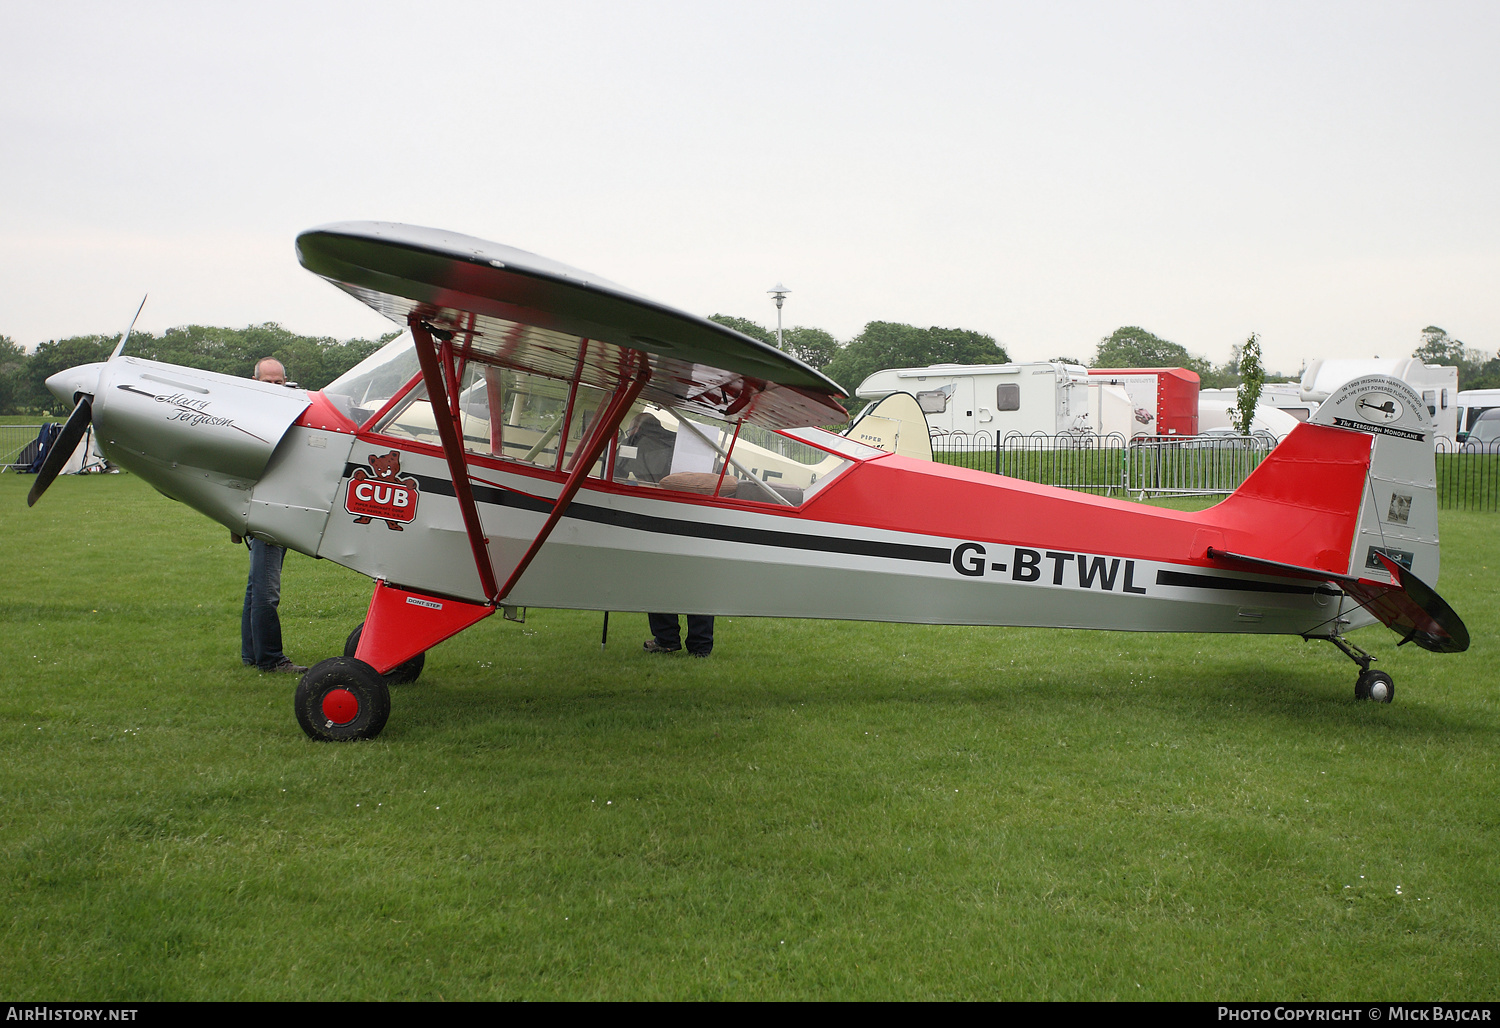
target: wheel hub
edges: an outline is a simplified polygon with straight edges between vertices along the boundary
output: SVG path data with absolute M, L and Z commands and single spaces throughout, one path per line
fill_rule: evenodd
M 327 692 L 322 701 L 322 711 L 326 719 L 334 725 L 341 726 L 350 723 L 359 715 L 359 703 L 357 698 L 349 689 L 337 688 Z

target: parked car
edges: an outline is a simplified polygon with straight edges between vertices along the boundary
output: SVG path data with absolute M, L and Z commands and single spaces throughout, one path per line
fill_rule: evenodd
M 1483 412 L 1474 422 L 1471 430 L 1466 433 L 1460 433 L 1461 453 L 1500 453 L 1500 408 L 1493 408 Z

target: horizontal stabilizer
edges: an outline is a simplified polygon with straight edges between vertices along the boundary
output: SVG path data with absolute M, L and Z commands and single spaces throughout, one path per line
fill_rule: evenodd
M 1322 580 L 1331 583 L 1402 637 L 1401 645 L 1411 641 L 1432 652 L 1463 652 L 1469 647 L 1469 633 L 1461 618 L 1435 591 L 1405 567 L 1381 553 L 1376 554 L 1393 580 L 1387 583 L 1233 553 L 1208 547 L 1208 558 L 1241 564 L 1265 573 Z

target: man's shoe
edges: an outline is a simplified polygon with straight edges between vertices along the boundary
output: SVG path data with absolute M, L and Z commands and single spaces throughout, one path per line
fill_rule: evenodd
M 270 669 L 266 669 L 266 673 L 284 673 L 301 675 L 308 671 L 308 667 L 295 664 L 288 658 L 284 657 L 279 663 Z
M 695 658 L 706 658 L 710 656 L 711 651 L 704 651 L 700 652 L 694 651 L 690 651 L 690 655 Z
M 679 651 L 682 647 L 669 647 L 661 645 L 654 639 L 650 639 L 643 643 L 643 650 L 648 653 L 666 654 Z

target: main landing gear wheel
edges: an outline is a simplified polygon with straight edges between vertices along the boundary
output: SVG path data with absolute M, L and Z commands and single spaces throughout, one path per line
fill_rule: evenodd
M 385 679 L 365 662 L 349 657 L 335 657 L 319 662 L 303 675 L 296 689 L 294 702 L 297 721 L 309 737 L 317 741 L 348 741 L 375 738 L 386 724 L 390 711 L 390 695 Z
M 1367 670 L 1360 674 L 1355 684 L 1355 694 L 1357 699 L 1388 703 L 1392 702 L 1394 694 L 1393 678 L 1385 672 L 1374 670 Z
M 383 677 L 388 685 L 399 685 L 416 681 L 425 666 L 425 651 L 395 667 Z M 348 636 L 344 649 L 344 657 L 355 658 L 364 625 L 363 621 Z

